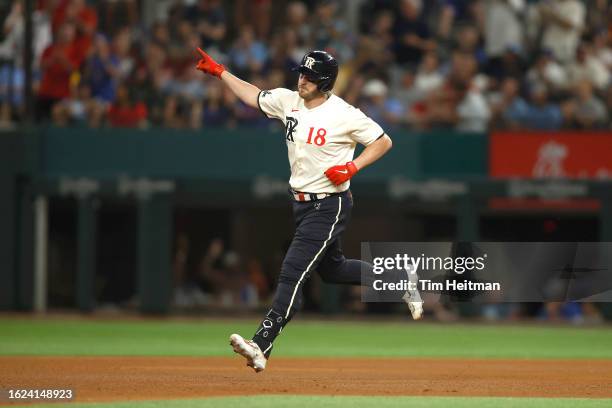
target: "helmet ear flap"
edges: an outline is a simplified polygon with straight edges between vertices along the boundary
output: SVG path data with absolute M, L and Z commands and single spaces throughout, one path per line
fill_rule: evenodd
M 322 80 L 317 84 L 317 87 L 320 92 L 327 92 L 331 90 L 333 86 L 331 83 L 331 78 L 327 78 Z

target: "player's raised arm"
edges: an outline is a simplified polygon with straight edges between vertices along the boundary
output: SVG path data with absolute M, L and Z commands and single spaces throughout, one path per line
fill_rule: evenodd
M 201 54 L 201 58 L 196 67 L 199 70 L 210 75 L 216 76 L 224 82 L 232 91 L 236 96 L 246 104 L 257 109 L 258 105 L 257 100 L 261 90 L 256 86 L 238 78 L 226 70 L 224 66 L 218 63 L 204 51 L 198 47 L 197 51 Z

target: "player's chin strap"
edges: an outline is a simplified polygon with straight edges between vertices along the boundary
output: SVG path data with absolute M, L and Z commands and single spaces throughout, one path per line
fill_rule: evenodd
M 287 321 L 282 315 L 272 310 L 270 310 L 260 325 L 253 338 L 253 340 L 260 348 L 263 352 L 266 358 L 268 358 L 272 349 L 272 343 L 281 331 Z

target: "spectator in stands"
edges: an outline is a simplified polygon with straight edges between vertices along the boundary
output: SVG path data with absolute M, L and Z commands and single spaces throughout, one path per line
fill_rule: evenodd
M 320 0 L 316 3 L 314 20 L 311 23 L 311 39 L 312 49 L 330 50 L 337 59 L 341 61 L 349 61 L 354 55 L 353 50 L 354 44 L 346 21 L 339 13 L 338 1 L 334 0 Z
M 395 53 L 395 59 L 397 63 L 408 67 L 415 68 L 419 63 L 424 52 L 435 50 L 437 45 L 433 39 L 427 24 L 421 16 L 422 4 L 422 0 L 400 0 L 400 10 L 395 22 L 393 33 L 396 42 L 394 47 Z
M 423 91 L 415 86 L 415 80 L 416 76 L 408 70 L 403 72 L 397 84 L 392 89 L 392 95 L 399 100 L 406 110 L 406 116 L 405 123 L 410 126 L 414 125 L 420 115 L 425 108 L 426 104 L 422 101 L 426 98 L 426 96 L 434 92 L 442 86 L 444 81 L 442 77 L 442 82 L 439 87 L 433 87 L 425 91 Z
M 271 15 L 273 0 L 236 0 L 234 5 L 235 23 L 236 28 L 248 24 L 254 25 L 253 26 L 256 38 L 261 39 L 268 38 L 271 28 Z M 217 0 L 216 3 L 220 4 L 222 1 Z
M 176 22 L 176 26 L 170 30 L 170 37 L 169 46 L 166 50 L 168 55 L 169 61 L 173 68 L 176 75 L 180 75 L 186 66 L 192 66 L 193 50 L 202 45 L 200 40 L 194 28 L 188 20 L 181 19 Z
M 285 16 L 286 14 L 286 20 L 285 27 L 288 29 L 294 30 L 297 37 L 297 44 L 304 49 L 311 47 L 312 31 L 311 25 L 308 19 L 308 10 L 303 1 L 290 1 L 287 6 Z M 301 55 L 305 54 L 303 51 Z
M 457 31 L 455 49 L 460 52 L 471 54 L 476 60 L 479 65 L 483 67 L 486 62 L 486 56 L 484 51 L 480 45 L 480 35 L 478 29 L 471 25 L 466 25 L 459 28 Z
M 202 122 L 202 101 L 205 92 L 204 85 L 198 72 L 191 67 L 185 67 L 179 77 L 171 79 L 168 84 L 166 90 L 167 94 L 164 117 L 164 122 L 165 126 L 173 128 L 181 128 L 188 127 L 192 129 L 200 129 Z
M 138 64 L 133 77 L 130 82 L 130 86 L 134 93 L 135 100 L 143 102 L 146 104 L 148 112 L 149 122 L 154 125 L 162 125 L 163 121 L 165 104 L 164 97 L 164 91 L 172 78 L 172 72 L 167 61 L 167 56 L 164 49 L 154 41 L 147 45 L 142 59 Z
M 223 98 L 223 88 L 219 81 L 210 81 L 206 88 L 207 92 L 203 105 L 203 110 L 202 119 L 204 128 L 222 126 L 230 121 L 232 114 L 232 109 L 225 104 Z
M 266 76 L 266 89 L 273 89 L 283 87 L 287 84 L 287 79 L 285 73 L 287 71 L 277 68 L 272 68 Z
M 492 118 L 492 122 L 496 128 L 514 128 L 518 127 L 518 123 L 514 122 L 515 118 L 524 116 L 528 108 L 526 101 L 520 96 L 520 82 L 515 78 L 507 77 L 501 84 L 499 92 L 494 92 L 490 97 L 489 103 L 491 108 Z
M 455 84 L 460 83 L 465 83 L 469 87 L 478 71 L 477 61 L 473 55 L 469 53 L 465 53 L 457 51 L 452 54 L 450 62 L 451 67 L 447 77 L 447 81 Z
M 2 36 L 3 40 L 0 44 L 0 56 L 3 58 L 9 58 L 15 55 L 22 55 L 23 51 L 23 33 L 24 29 L 23 8 L 23 0 L 14 0 L 9 13 L 5 18 L 2 29 Z
M 197 33 L 201 36 L 201 41 L 206 49 L 219 48 L 226 37 L 227 30 L 226 17 L 221 1 L 205 0 L 200 0 L 185 9 L 184 16 L 196 29 Z
M 469 0 L 443 0 L 439 2 L 443 5 L 439 13 L 438 30 L 438 36 L 443 39 L 448 39 L 453 31 L 453 27 L 460 24 L 467 25 L 481 26 L 480 22 L 482 21 L 482 11 L 480 7 L 480 2 Z
M 555 61 L 552 52 L 548 50 L 542 50 L 534 63 L 527 73 L 526 78 L 527 86 L 530 87 L 534 85 L 544 83 L 553 95 L 558 95 L 568 87 L 568 80 L 566 70 L 559 64 Z
M 95 100 L 101 115 L 106 111 L 115 98 L 115 92 L 118 79 L 120 75 L 119 66 L 119 58 L 113 54 L 107 39 L 104 35 L 98 34 L 94 39 L 91 56 L 85 61 L 83 69 L 83 79 L 88 85 L 91 91 L 92 96 Z
M 107 118 L 109 125 L 113 127 L 139 128 L 143 128 L 147 126 L 147 109 L 145 104 L 141 102 L 134 102 L 130 94 L 129 88 L 125 84 L 121 84 L 117 87 L 116 96 L 116 100 L 110 107 L 108 111 Z
M 93 41 L 94 36 L 97 28 L 98 22 L 97 14 L 94 9 L 88 6 L 85 0 L 60 0 L 60 4 L 55 11 L 52 22 L 52 27 L 54 32 L 60 27 L 67 23 L 72 23 L 76 28 L 75 45 L 81 63 L 86 58 Z
M 543 28 L 543 34 L 541 47 L 552 51 L 556 59 L 565 64 L 573 61 L 576 55 L 576 51 L 578 47 L 582 30 L 583 30 L 586 16 L 586 11 L 583 3 L 578 0 L 551 0 L 547 1 L 543 1 L 537 4 L 539 21 Z
M 307 51 L 301 43 L 298 37 L 296 29 L 289 27 L 283 30 L 280 35 L 274 36 L 271 43 L 270 52 L 269 63 L 271 67 L 280 69 L 284 71 L 288 71 L 293 68 L 299 65 L 302 57 Z M 292 87 L 295 83 L 287 84 L 288 89 Z
M 154 43 L 166 50 L 170 47 L 170 31 L 168 26 L 165 22 L 161 21 L 157 21 L 151 26 L 151 31 L 150 40 Z
M 41 65 L 42 77 L 39 90 L 37 104 L 37 117 L 39 120 L 50 116 L 53 104 L 61 100 L 70 96 L 70 81 L 71 75 L 78 75 L 77 71 L 81 62 L 81 54 L 75 43 L 76 28 L 72 23 L 67 23 L 58 28 L 57 39 L 42 54 Z
M 393 51 L 394 41 L 392 32 L 394 21 L 392 12 L 388 10 L 383 10 L 376 15 L 371 25 L 365 34 L 360 37 L 359 42 L 359 46 L 356 53 L 354 63 L 355 70 L 365 75 L 374 77 L 379 76 L 385 76 L 388 69 L 393 62 Z
M 388 94 L 388 89 L 384 82 L 379 79 L 373 79 L 366 82 L 362 90 L 362 94 L 364 99 L 360 105 L 361 109 L 376 122 L 386 129 L 395 129 L 400 123 L 405 114 L 405 110 L 400 101 L 394 98 L 390 98 Z
M 607 31 L 610 23 L 610 19 L 612 16 L 612 10 L 609 6 L 610 4 L 609 0 L 583 0 L 587 12 L 586 19 L 584 36 L 588 37 L 592 37 L 603 31 Z
M 350 77 L 350 85 L 344 90 L 343 97 L 350 105 L 357 106 L 362 93 L 363 86 L 365 85 L 367 78 L 363 75 L 357 71 L 353 73 Z
M 478 86 L 465 84 L 458 84 L 457 89 L 459 102 L 456 107 L 455 113 L 456 117 L 454 120 L 455 126 L 455 130 L 462 132 L 485 132 L 487 131 L 491 113 L 486 100 L 481 90 Z
M 75 80 L 71 87 L 71 96 L 58 102 L 53 106 L 52 117 L 54 125 L 59 126 L 66 126 L 70 125 L 77 126 L 90 126 L 97 127 L 99 123 L 91 123 L 92 120 L 100 120 L 97 116 L 98 112 L 93 113 L 98 107 L 92 98 L 90 87 L 85 83 L 77 84 Z
M 576 60 L 568 66 L 568 75 L 570 84 L 575 84 L 583 80 L 589 80 L 597 90 L 604 91 L 610 84 L 610 72 L 602 62 L 592 54 L 592 47 L 587 43 L 583 43 L 579 47 L 576 53 Z
M 423 102 L 413 105 L 411 113 L 411 120 L 417 128 L 428 129 L 432 127 L 452 127 L 458 122 L 457 109 L 459 104 L 467 94 L 476 73 L 477 64 L 475 58 L 470 54 L 458 52 L 454 52 L 452 58 L 449 71 L 442 85 L 434 89 L 424 98 Z
M 437 92 L 423 105 L 418 104 L 413 107 L 411 118 L 415 126 L 421 129 L 444 128 L 453 128 L 458 131 L 473 132 L 486 132 L 491 114 L 485 98 L 477 87 L 470 88 L 466 82 L 446 83 L 443 90 Z
M 5 20 L 2 28 L 3 40 L 0 44 L 0 126 L 4 127 L 8 127 L 12 126 L 12 120 L 15 113 L 20 111 L 20 108 L 23 103 L 23 91 L 25 76 L 25 72 L 22 67 L 23 60 L 19 57 L 23 56 L 24 49 L 23 45 L 24 31 L 23 0 L 15 0 L 12 5 L 10 11 Z M 41 35 L 38 30 L 34 29 L 34 57 L 37 67 L 40 56 L 44 50 L 37 49 L 37 37 Z M 36 20 L 40 20 L 41 14 L 37 13 L 32 17 Z
M 233 92 L 227 87 L 223 87 L 222 92 L 222 100 L 224 105 L 229 109 L 230 113 L 227 117 L 227 121 L 225 126 L 229 128 L 234 128 L 238 126 L 237 113 L 237 108 L 239 101 Z
M 516 46 L 509 46 L 493 64 L 488 64 L 486 68 L 486 72 L 492 80 L 499 82 L 508 77 L 514 77 L 516 78 L 521 77 L 525 74 L 526 66 L 523 55 L 523 51 Z
M 40 67 L 40 63 L 44 50 L 53 42 L 52 19 L 53 11 L 51 2 L 42 2 L 32 16 L 33 34 L 33 67 L 35 74 L 39 73 Z
M 264 43 L 256 40 L 254 36 L 254 32 L 252 26 L 246 25 L 241 28 L 237 39 L 233 45 L 229 53 L 229 58 L 232 69 L 239 77 L 250 77 L 251 75 L 260 73 L 263 69 L 268 57 L 268 50 Z
M 126 27 L 119 29 L 113 39 L 112 49 L 118 60 L 118 76 L 120 80 L 124 81 L 129 79 L 135 70 L 136 64 L 136 59 L 132 54 L 132 40 L 129 28 Z
M 610 40 L 612 37 L 609 35 L 607 30 L 601 30 L 596 33 L 593 43 L 592 55 L 600 61 L 606 68 L 608 72 L 612 71 L 612 43 Z
M 525 9 L 525 4 L 524 0 L 491 0 L 484 3 L 484 31 L 483 29 L 485 52 L 489 60 L 489 70 L 498 70 L 497 65 L 501 63 L 501 57 L 506 50 L 511 47 L 517 47 L 520 49 L 524 49 L 523 45 L 524 35 L 521 15 Z
M 414 81 L 414 89 L 418 94 L 424 96 L 437 89 L 444 83 L 444 78 L 440 71 L 439 62 L 439 58 L 435 52 L 427 52 L 424 56 L 421 63 L 418 68 Z
M 286 0 L 286 10 L 272 10 L 270 0 L 248 3 L 233 16 L 240 21 L 255 20 L 233 32 L 228 31 L 226 13 L 240 6 L 231 7 L 219 0 L 168 1 L 146 18 L 160 20 L 142 27 L 132 24 L 140 2 L 133 0 L 110 0 L 97 6 L 104 18 L 102 35 L 112 36 L 112 50 L 98 42 L 91 48 L 98 24 L 98 16 L 88 0 L 51 0 L 42 2 L 34 15 L 35 87 L 38 91 L 37 117 L 50 116 L 52 104 L 64 99 L 71 102 L 58 107 L 55 116 L 64 118 L 67 106 L 80 107 L 79 93 L 69 85 L 85 81 L 94 97 L 107 103 L 113 101 L 112 90 L 117 80 L 129 85 L 135 100 L 146 104 L 149 124 L 177 127 L 260 125 L 255 113 L 224 92 L 212 91 L 211 101 L 202 100 L 207 83 L 193 81 L 186 73 L 193 65 L 193 48 L 203 45 L 245 79 L 261 81 L 262 85 L 293 87 L 294 78 L 283 74 L 297 64 L 307 48 L 328 48 L 344 61 L 335 89 L 338 94 L 357 103 L 364 85 L 374 78 L 382 79 L 387 90 L 383 105 L 395 106 L 395 98 L 405 111 L 401 124 L 427 128 L 438 126 L 481 129 L 486 127 L 487 116 L 482 104 L 483 91 L 492 92 L 491 104 L 502 103 L 496 97 L 510 98 L 505 89 L 510 77 L 522 81 L 530 90 L 545 85 L 552 101 L 566 101 L 555 105 L 572 119 L 567 124 L 578 126 L 574 108 L 580 95 L 574 85 L 588 79 L 594 86 L 593 94 L 607 102 L 612 56 L 607 28 L 608 14 L 606 2 L 601 0 L 441 0 L 434 2 L 419 0 L 376 0 L 359 7 L 360 31 L 353 33 L 345 12 L 353 5 L 341 0 L 322 0 L 315 2 Z M 22 53 L 23 21 L 22 0 L 15 0 L 4 23 L 5 36 L 0 48 L 0 57 Z M 24 106 L 19 91 L 24 74 L 16 65 L 12 82 L 14 110 L 7 101 L 11 82 L 6 66 L 0 72 L 0 121 L 6 121 Z M 519 116 L 521 102 L 526 104 L 526 112 L 553 112 L 556 108 L 523 101 L 517 96 L 503 104 L 513 115 Z M 41 54 L 52 27 L 55 31 L 53 49 L 63 48 L 64 64 Z M 85 110 L 90 125 L 102 125 L 107 109 Z M 495 125 L 507 126 L 509 121 L 499 106 L 490 105 Z M 70 42 L 59 48 L 59 39 L 64 26 L 72 26 L 75 32 Z M 99 54 L 101 46 L 109 56 L 113 70 L 108 70 Z M 36 65 L 44 61 L 41 84 L 37 84 Z M 474 109 L 481 114 L 478 125 L 468 123 Z M 286 18 L 271 28 L 267 22 L 282 13 Z M 384 101 L 367 97 L 372 110 Z M 430 31 L 429 24 L 436 24 L 436 39 Z M 125 17 L 116 15 L 125 9 Z M 522 16 L 532 16 L 523 23 Z M 471 58 L 457 57 L 468 53 Z M 581 33 L 583 44 L 578 47 Z
M 384 52 L 392 53 L 394 40 L 393 38 L 394 16 L 392 12 L 388 10 L 383 10 L 376 15 L 372 25 L 372 29 L 367 33 L 371 37 L 377 39 Z
M 104 32 L 108 34 L 113 34 L 116 27 L 135 27 L 139 24 L 138 17 L 138 0 L 106 0 L 99 6 L 101 11 L 100 17 L 104 20 Z
M 592 84 L 587 80 L 580 80 L 574 87 L 574 97 L 570 104 L 572 104 L 573 122 L 574 126 L 581 129 L 594 129 L 601 128 L 608 124 L 608 113 L 605 104 L 598 98 L 594 94 Z
M 548 92 L 544 84 L 533 84 L 530 90 L 530 101 L 524 110 L 508 111 L 505 114 L 506 119 L 521 129 L 548 130 L 556 130 L 560 129 L 563 123 L 563 117 L 561 109 L 558 105 L 551 103 L 548 98 Z
M 21 113 L 21 109 L 23 102 L 25 79 L 25 71 L 20 67 L 8 63 L 0 65 L 0 128 L 12 127 L 13 123 L 13 119 Z

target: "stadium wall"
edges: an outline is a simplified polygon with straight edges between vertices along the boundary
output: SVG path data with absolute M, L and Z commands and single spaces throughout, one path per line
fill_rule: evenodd
M 285 202 L 288 173 L 283 133 L 273 130 L 213 130 L 202 132 L 156 130 L 38 128 L 7 134 L 0 138 L 0 179 L 3 191 L 0 207 L 3 228 L 0 234 L 2 269 L 0 273 L 0 310 L 29 310 L 36 306 L 33 297 L 36 280 L 34 270 L 35 226 L 40 214 L 35 212 L 37 198 L 61 198 L 76 200 L 77 271 L 76 288 L 77 307 L 84 311 L 92 310 L 96 263 L 98 210 L 100 201 L 121 199 L 133 201 L 137 215 L 137 289 L 142 296 L 141 309 L 146 312 L 164 313 L 168 310 L 173 222 L 172 215 L 177 205 L 204 206 L 213 204 L 239 209 L 253 202 L 272 208 L 279 208 Z M 593 212 L 599 218 L 599 240 L 612 241 L 612 190 L 609 180 L 508 180 L 490 176 L 490 160 L 493 155 L 489 134 L 460 134 L 451 132 L 409 133 L 393 133 L 394 147 L 388 157 L 362 173 L 351 187 L 365 205 L 389 208 L 439 208 L 439 213 L 456 216 L 456 240 L 479 240 L 479 215 L 482 210 Z M 612 152 L 612 134 L 596 135 L 599 149 Z M 547 143 L 559 134 L 542 133 L 535 136 Z M 240 162 L 241 166 L 227 166 L 230 156 Z M 562 134 L 563 138 L 580 138 L 581 134 Z M 514 153 L 521 152 L 521 145 L 516 145 Z M 491 138 L 512 136 L 496 134 Z

